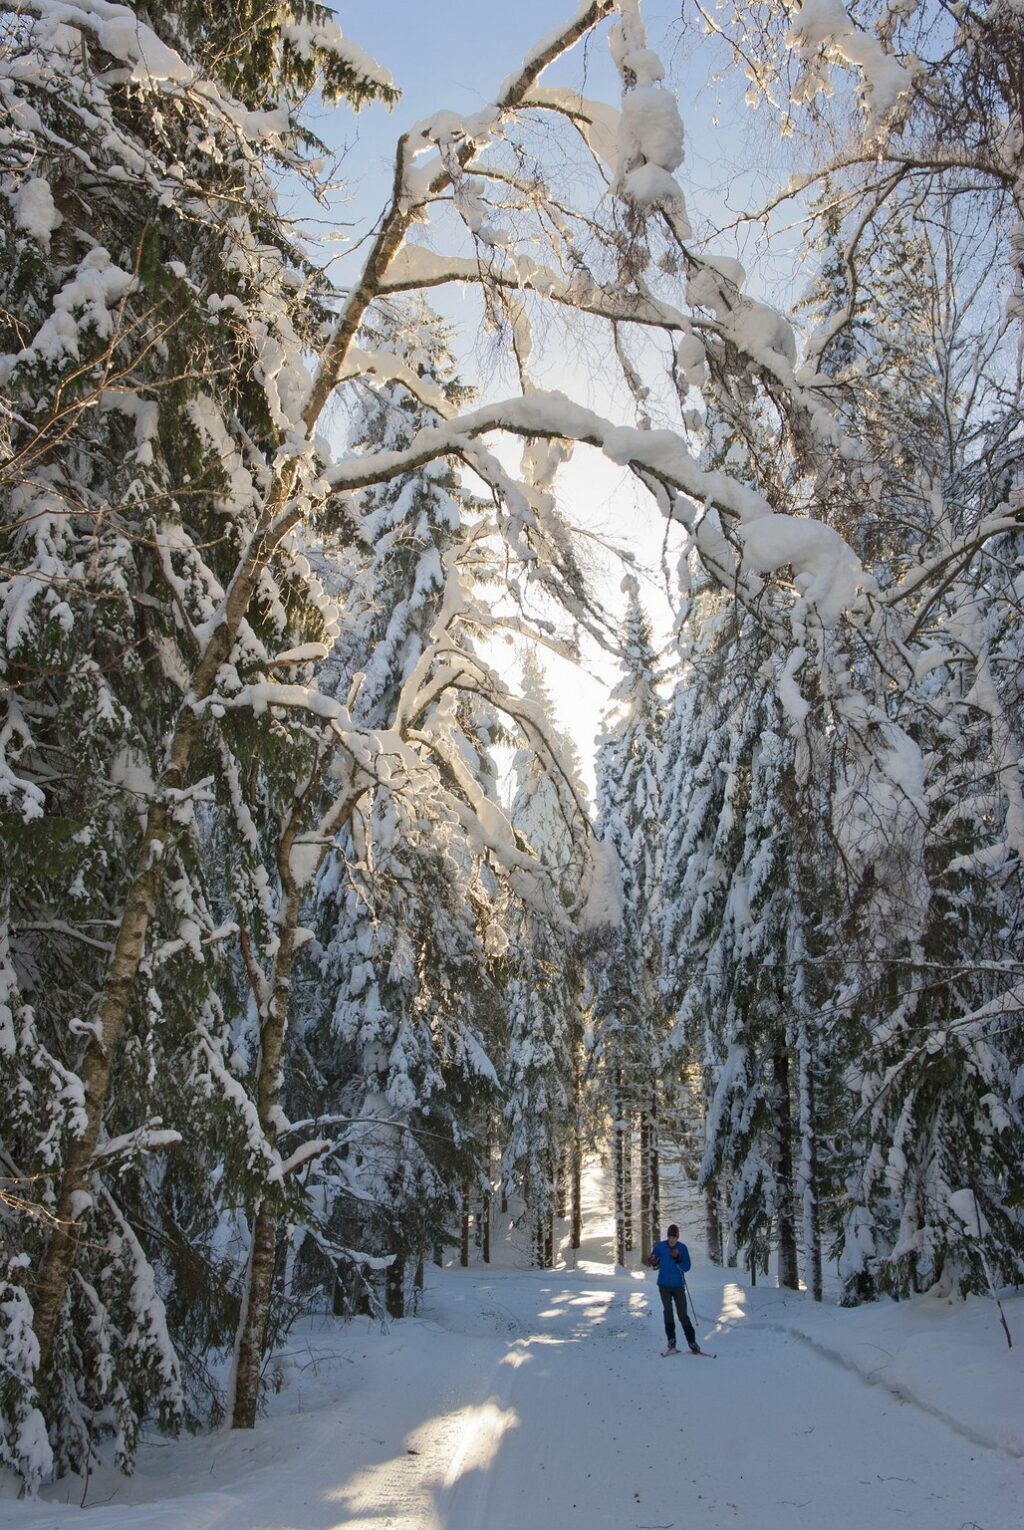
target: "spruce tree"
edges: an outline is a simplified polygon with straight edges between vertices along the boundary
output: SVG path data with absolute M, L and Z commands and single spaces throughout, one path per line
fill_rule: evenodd
M 510 949 L 504 963 L 507 973 L 504 991 L 506 1019 L 504 1180 L 522 1196 L 531 1232 L 531 1252 L 534 1264 L 550 1266 L 554 1261 L 553 1224 L 558 1210 L 560 1181 L 567 1168 L 573 1188 L 572 1223 L 579 1220 L 579 1078 L 582 1038 L 582 970 L 567 916 L 563 925 L 514 900 L 509 907 Z M 525 739 L 513 760 L 515 790 L 509 816 L 514 827 L 550 872 L 567 912 L 573 898 L 579 829 L 565 814 L 565 800 L 551 774 L 551 767 Z M 523 661 L 523 692 L 545 718 L 549 734 L 559 742 L 578 797 L 584 795 L 572 741 L 557 734 L 552 701 L 537 657 L 529 650 Z
M 792 746 L 776 695 L 777 674 L 749 622 L 742 624 L 728 605 L 704 590 L 690 604 L 691 626 L 681 633 L 686 660 L 666 736 L 664 802 L 667 827 L 662 865 L 662 987 L 678 1011 L 672 1046 L 701 1069 L 705 1104 L 705 1141 L 699 1179 L 707 1197 L 710 1243 L 716 1253 L 722 1246 L 719 1215 L 726 1211 L 728 1256 L 742 1250 L 752 1271 L 767 1261 L 770 1248 L 778 1247 L 780 1283 L 797 1285 L 795 1068 L 792 1062 L 795 928 L 800 920 L 794 818 L 797 803 Z
M 424 786 L 391 790 L 383 778 L 368 795 L 356 821 L 344 830 L 316 891 L 321 980 L 305 1002 L 290 1108 L 306 1116 L 341 1112 L 354 1123 L 337 1150 L 348 1169 L 339 1175 L 337 1160 L 323 1164 L 324 1225 L 335 1244 L 374 1251 L 397 1260 L 386 1280 L 344 1270 L 341 1300 L 377 1303 L 401 1316 L 424 1256 L 452 1238 L 461 1187 L 484 1176 L 487 1103 L 495 1088 L 495 1002 L 487 948 L 495 884 L 466 840 L 457 817 L 430 783 L 424 760 Z M 476 575 L 487 570 L 472 548 L 481 507 L 462 491 L 452 462 L 443 461 L 364 492 L 356 508 L 359 544 L 332 561 L 347 620 L 329 664 L 330 682 L 363 727 L 388 729 L 400 724 L 402 694 L 437 637 L 445 602 L 458 614 L 439 651 L 445 664 L 472 653 Z M 366 342 L 387 348 L 409 368 L 419 389 L 453 405 L 466 395 L 456 377 L 442 322 L 421 304 L 383 307 L 368 318 Z M 353 449 L 367 453 L 402 449 L 416 432 L 438 422 L 438 415 L 403 384 L 387 382 L 362 394 L 351 423 Z M 482 713 L 440 693 L 421 726 L 443 728 L 468 761 L 486 796 L 496 791 Z M 313 1278 L 332 1283 L 338 1261 L 315 1260 Z M 355 1175 L 363 1200 L 353 1200 L 344 1175 Z
M 625 582 L 627 605 L 620 636 L 621 676 L 614 689 L 597 755 L 597 835 L 613 849 L 622 875 L 623 909 L 620 925 L 612 929 L 597 971 L 593 1008 L 595 1043 L 600 1061 L 604 1102 L 611 1124 L 616 1216 L 616 1263 L 624 1265 L 634 1243 L 631 1184 L 636 1125 L 645 1149 L 641 1170 L 641 1243 L 655 1240 L 660 1219 L 656 1161 L 658 1106 L 665 1035 L 664 1011 L 657 988 L 657 865 L 661 822 L 659 767 L 663 706 L 657 688 L 659 677 L 649 622 L 632 577 Z
M 174 781 L 178 793 L 154 810 L 167 739 L 202 637 L 250 531 L 262 484 L 309 381 L 301 353 L 323 319 L 326 290 L 278 214 L 272 182 L 281 169 L 309 178 L 314 143 L 296 112 L 316 81 L 329 99 L 391 94 L 378 72 L 345 43 L 326 9 L 308 4 L 275 12 L 150 10 L 121 25 L 74 6 L 57 22 L 46 9 L 20 11 L 7 30 L 0 80 L 12 130 L 0 151 L 0 224 L 6 252 L 0 320 L 0 367 L 6 399 L 2 488 L 6 534 L 2 668 L 13 700 L 2 740 L 9 958 L 5 966 L 4 1086 L 27 1102 L 4 1132 L 8 1169 L 38 1206 L 12 1233 L 41 1259 L 42 1278 L 30 1288 L 39 1350 L 22 1407 L 43 1406 L 59 1465 L 82 1464 L 92 1451 L 88 1418 L 110 1419 L 121 1464 L 131 1464 L 140 1414 L 154 1409 L 169 1423 L 190 1407 L 152 1263 L 182 1244 L 173 1227 L 149 1237 L 156 1205 L 182 1230 L 153 1152 L 180 1137 L 202 1158 L 224 1090 L 210 1075 L 202 1034 L 226 1051 L 219 922 L 211 905 L 196 816 L 212 789 Z M 296 549 L 282 546 L 236 662 L 251 679 L 288 638 Z M 117 988 L 115 936 L 123 916 L 123 867 L 136 865 L 151 917 L 138 985 L 126 980 L 118 1025 L 105 1035 L 101 995 Z M 219 774 L 220 748 L 212 718 L 193 716 L 199 782 Z M 194 1187 L 209 1179 L 211 1160 L 183 1175 Z M 184 1100 L 167 1086 L 182 1075 L 196 1080 Z M 46 1468 L 28 1457 L 20 1465 L 31 1482 Z M 216 1206 L 198 1214 L 210 1235 Z M 239 52 L 224 42 L 245 35 L 250 45 Z M 200 1349 L 217 1340 L 199 1323 Z

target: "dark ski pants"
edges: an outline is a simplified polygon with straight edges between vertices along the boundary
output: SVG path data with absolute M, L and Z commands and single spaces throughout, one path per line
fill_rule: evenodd
M 685 1287 L 670 1287 L 659 1285 L 659 1290 L 663 1307 L 664 1323 L 667 1342 L 670 1347 L 676 1345 L 676 1330 L 673 1315 L 673 1302 L 687 1343 L 692 1346 L 696 1343 L 696 1335 L 687 1313 Z

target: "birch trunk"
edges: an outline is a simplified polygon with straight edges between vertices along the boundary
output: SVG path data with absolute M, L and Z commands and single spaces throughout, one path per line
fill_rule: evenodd
M 277 1248 L 277 1217 L 269 1212 L 265 1203 L 261 1202 L 254 1216 L 248 1272 L 248 1290 L 243 1302 L 242 1316 L 237 1340 L 233 1398 L 231 1402 L 232 1428 L 254 1428 L 258 1405 L 264 1343 Z
M 291 987 L 296 957 L 301 947 L 298 935 L 305 883 L 297 883 L 291 860 L 296 841 L 306 825 L 330 750 L 329 744 L 322 752 L 294 805 L 277 846 L 277 867 L 282 896 L 278 913 L 278 945 L 271 978 L 264 988 L 258 970 L 250 966 L 250 977 L 261 1019 L 260 1050 L 256 1100 L 259 1123 L 266 1142 L 273 1148 L 277 1139 L 284 1050 L 288 1027 Z M 274 1201 L 264 1195 L 257 1204 L 253 1225 L 252 1244 L 236 1348 L 233 1396 L 228 1399 L 234 1428 L 251 1428 L 255 1425 L 261 1372 L 274 1276 L 279 1215 Z M 333 837 L 354 806 L 362 790 L 362 780 L 355 772 L 319 824 L 318 867 Z
M 236 1351 L 235 1394 L 230 1401 L 233 1428 L 254 1428 L 259 1396 L 259 1386 L 275 1270 L 279 1216 L 274 1201 L 265 1196 L 259 1202 L 254 1219 L 248 1281 Z M 300 896 L 289 871 L 290 888 L 285 900 L 273 984 L 262 1022 L 257 1104 L 260 1127 L 269 1146 L 276 1142 L 283 1052 L 287 1028 L 290 987 L 295 958 Z M 291 838 L 286 838 L 285 862 L 291 849 Z
M 58 1190 L 51 1238 L 38 1273 L 34 1311 L 34 1328 L 38 1344 L 37 1375 L 46 1383 L 57 1326 L 77 1254 L 81 1225 L 83 1195 L 89 1188 L 92 1160 L 99 1138 L 118 1047 L 144 949 L 149 922 L 162 879 L 164 845 L 170 826 L 163 795 L 150 808 L 99 1011 L 99 1033 L 90 1041 L 80 1071 L 85 1090 L 85 1127 L 81 1135 L 70 1143 Z M 178 760 L 165 771 L 161 791 L 182 782 L 195 728 L 194 715 L 190 714 L 191 725 L 178 751 Z

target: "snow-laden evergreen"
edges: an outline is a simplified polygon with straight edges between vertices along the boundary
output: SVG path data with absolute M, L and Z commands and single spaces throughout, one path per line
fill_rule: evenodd
M 636 1241 L 647 1248 L 660 1236 L 657 1139 L 666 1014 L 657 987 L 657 863 L 662 822 L 659 773 L 663 706 L 658 690 L 659 672 L 648 619 L 634 579 L 626 580 L 627 606 L 620 637 L 621 675 L 614 689 L 597 752 L 597 834 L 613 850 L 622 879 L 622 915 L 617 925 L 607 931 L 606 947 L 599 960 L 592 1008 L 595 1050 L 600 1065 L 604 1107 L 610 1115 L 616 1179 L 617 1259 L 623 1264 Z M 636 1130 L 640 1141 L 640 1226 L 633 1229 L 632 1165 Z
M 339 1307 L 384 1305 L 397 1317 L 422 1279 L 422 1261 L 452 1241 L 456 1205 L 487 1183 L 490 1117 L 501 1031 L 491 959 L 504 945 L 496 920 L 499 886 L 431 772 L 428 750 L 422 751 L 421 778 L 378 776 L 342 833 L 317 885 L 318 978 L 305 992 L 289 1097 L 291 1114 L 344 1122 L 314 1174 L 325 1233 L 304 1249 L 309 1280 L 330 1291 L 340 1278 L 349 1288 L 336 1294 Z M 463 761 L 486 801 L 497 803 L 483 708 L 473 697 L 474 635 L 486 621 L 477 586 L 488 570 L 485 508 L 461 489 L 453 462 L 443 460 L 365 491 L 353 508 L 359 545 L 338 550 L 337 573 L 349 621 L 331 656 L 332 684 L 365 726 L 394 730 L 409 724 Z M 462 396 L 440 321 L 421 304 L 407 311 L 390 306 L 371 318 L 371 336 L 417 377 L 419 389 L 452 406 Z M 415 432 L 437 423 L 439 415 L 402 385 L 387 380 L 360 398 L 350 426 L 353 449 L 366 454 L 403 450 Z M 336 1255 L 342 1249 L 380 1250 L 391 1259 L 383 1294 L 365 1268 L 346 1273 Z M 408 693 L 429 662 L 443 679 L 418 716 L 409 716 Z M 466 661 L 470 694 L 459 700 L 459 656 Z
M 12 688 L 2 736 L 9 907 L 2 1054 L 5 1092 L 23 1102 L 5 1129 L 6 1169 L 37 1209 L 9 1230 L 15 1244 L 49 1251 L 32 1288 L 41 1369 L 53 1377 L 45 1405 L 58 1463 L 88 1460 L 94 1430 L 114 1429 L 124 1464 L 130 1464 L 140 1417 L 155 1408 L 167 1422 L 198 1404 L 178 1365 L 159 1294 L 211 1235 L 212 1116 L 230 1102 L 206 1051 L 227 1049 L 217 950 L 228 934 L 212 908 L 195 815 L 212 796 L 220 748 L 194 713 L 188 727 L 202 736 L 200 769 L 186 781 L 164 752 L 197 651 L 248 536 L 282 426 L 291 426 L 309 380 L 300 352 L 316 333 L 323 287 L 277 213 L 273 182 L 281 167 L 309 179 L 312 141 L 295 112 L 315 82 L 329 99 L 364 99 L 391 87 L 345 46 L 327 11 L 311 4 L 256 19 L 243 69 L 221 42 L 248 22 L 229 5 L 212 29 L 200 13 L 39 3 L 8 17 L 0 75 L 5 121 L 0 177 L 5 260 L 0 366 L 5 395 L 3 671 Z M 257 670 L 288 638 L 287 604 L 304 586 L 303 567 L 283 544 L 252 613 L 234 673 Z M 196 1340 L 197 1363 L 225 1332 L 192 1312 L 177 1334 Z M 119 970 L 129 926 L 149 939 L 137 968 Z M 137 866 L 134 912 L 124 919 L 124 870 Z M 167 1182 L 151 1153 L 180 1145 Z M 181 1186 L 201 1187 L 177 1213 L 174 1200 Z
M 534 1263 L 550 1266 L 554 1261 L 554 1218 L 565 1211 L 567 1187 L 576 1242 L 579 1234 L 580 1155 L 584 1132 L 580 1106 L 583 1058 L 583 969 L 571 926 L 539 918 L 536 910 L 523 906 L 509 909 L 510 948 L 505 960 L 507 977 L 503 995 L 507 1041 L 503 1160 L 506 1183 L 522 1197 L 530 1225 Z M 578 825 L 566 817 L 565 797 L 542 759 L 526 740 L 513 759 L 514 794 L 510 812 L 511 823 L 552 874 L 565 907 L 571 906 L 578 851 Z M 553 704 L 537 656 L 529 650 L 523 659 L 523 688 L 526 698 L 542 710 L 553 737 L 557 737 Z M 578 796 L 583 795 L 574 745 L 564 738 L 564 758 Z
M 779 1284 L 797 1286 L 798 1168 L 811 1148 L 817 1120 L 806 1116 L 804 1153 L 799 1152 L 798 1073 L 821 1066 L 806 1051 L 815 1022 L 804 997 L 807 924 L 814 916 L 805 881 L 809 858 L 800 838 L 809 813 L 795 776 L 794 745 L 778 695 L 780 672 L 749 619 L 739 621 L 731 605 L 707 589 L 692 597 L 679 645 L 683 667 L 666 730 L 663 812 L 668 825 L 661 864 L 662 989 L 678 1011 L 670 1046 L 700 1071 L 705 1099 L 704 1144 L 699 1180 L 706 1193 L 709 1241 L 733 1263 L 739 1253 L 754 1272 L 777 1246 Z M 804 1227 L 808 1259 L 816 1258 L 814 1228 Z

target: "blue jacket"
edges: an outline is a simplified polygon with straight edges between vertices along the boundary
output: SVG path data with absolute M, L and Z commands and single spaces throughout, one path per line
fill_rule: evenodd
M 667 1239 L 656 1244 L 647 1261 L 652 1264 L 657 1261 L 658 1273 L 657 1282 L 659 1286 L 678 1288 L 684 1285 L 684 1274 L 692 1266 L 687 1246 L 681 1242 L 677 1242 L 675 1252 L 678 1258 L 674 1258 Z

